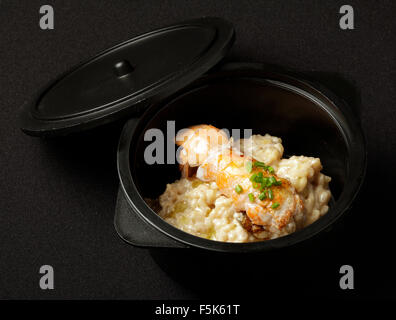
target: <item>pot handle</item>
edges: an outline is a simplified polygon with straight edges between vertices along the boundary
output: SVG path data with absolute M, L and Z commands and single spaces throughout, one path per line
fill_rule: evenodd
M 188 248 L 188 246 L 176 241 L 173 239 L 161 233 L 138 216 L 128 204 L 124 196 L 121 187 L 118 193 L 114 221 L 115 228 L 118 234 L 123 240 L 132 245 L 140 247 L 150 247 L 179 248 Z

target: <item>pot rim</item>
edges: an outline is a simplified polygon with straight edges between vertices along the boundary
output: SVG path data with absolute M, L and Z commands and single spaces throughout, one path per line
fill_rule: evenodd
M 344 101 L 340 99 L 322 86 L 318 90 L 312 83 L 284 72 L 280 73 L 266 70 L 265 64 L 249 63 L 227 63 L 221 69 L 202 77 L 191 85 L 175 94 L 169 99 L 155 103 L 148 108 L 140 118 L 134 118 L 129 120 L 124 127 L 120 138 L 117 155 L 117 165 L 121 188 L 128 203 L 137 215 L 162 234 L 186 245 L 202 249 L 223 252 L 256 252 L 289 247 L 313 237 L 335 223 L 344 213 L 350 209 L 353 202 L 358 194 L 364 180 L 367 162 L 366 142 L 357 116 L 352 113 Z M 173 226 L 164 220 L 148 206 L 140 194 L 134 180 L 130 166 L 130 151 L 135 139 L 147 122 L 153 116 L 152 111 L 159 111 L 155 107 L 164 108 L 174 98 L 195 88 L 213 78 L 217 79 L 230 74 L 234 77 L 257 78 L 264 80 L 282 79 L 289 85 L 296 86 L 309 97 L 315 99 L 317 105 L 319 102 L 339 129 L 348 147 L 349 161 L 354 166 L 349 166 L 347 172 L 348 185 L 343 190 L 333 207 L 329 208 L 329 212 L 309 226 L 285 236 L 269 240 L 245 243 L 237 243 L 223 242 L 202 238 L 185 232 Z

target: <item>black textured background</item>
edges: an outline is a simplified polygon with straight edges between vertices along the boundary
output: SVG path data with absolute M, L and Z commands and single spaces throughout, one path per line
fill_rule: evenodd
M 392 276 L 394 272 L 394 247 L 391 243 L 395 231 L 393 202 L 396 193 L 393 189 L 395 175 L 396 63 L 395 55 L 396 5 L 394 1 L 347 1 L 355 10 L 355 30 L 343 31 L 338 26 L 340 7 L 345 1 L 233 1 L 229 0 L 203 1 L 186 0 L 172 1 L 100 1 L 0 0 L 0 294 L 0 298 L 79 298 L 178 299 L 230 295 L 235 298 L 253 296 L 253 289 L 260 288 L 260 295 L 269 295 L 276 291 L 294 292 L 293 299 L 301 295 L 340 297 L 389 297 L 392 293 Z M 361 120 L 367 139 L 369 154 L 368 174 L 362 195 L 343 224 L 327 235 L 323 243 L 300 253 L 279 255 L 277 267 L 266 269 L 265 259 L 246 261 L 246 267 L 235 269 L 229 258 L 202 255 L 202 273 L 185 268 L 173 269 L 170 255 L 131 247 L 118 238 L 112 225 L 118 182 L 116 171 L 116 149 L 121 123 L 106 132 L 90 133 L 63 139 L 43 140 L 26 136 L 19 130 L 17 120 L 20 106 L 49 81 L 72 66 L 106 48 L 146 31 L 177 21 L 206 15 L 221 16 L 235 24 L 237 40 L 227 60 L 265 62 L 308 74 L 324 83 L 350 103 Z M 338 288 L 339 266 L 349 264 L 355 267 L 356 289 L 352 292 L 343 292 Z M 39 7 L 44 4 L 53 4 L 55 12 L 55 30 L 43 31 L 38 27 Z M 55 291 L 39 290 L 39 267 L 46 263 L 55 268 Z M 176 253 L 182 267 L 184 254 L 190 260 L 189 253 Z M 273 281 L 262 281 L 268 274 Z

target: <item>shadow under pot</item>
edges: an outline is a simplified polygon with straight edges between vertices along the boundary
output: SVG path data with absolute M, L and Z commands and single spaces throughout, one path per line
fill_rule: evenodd
M 257 252 L 288 247 L 306 240 L 329 228 L 350 208 L 362 184 L 365 172 L 366 158 L 364 138 L 357 118 L 344 103 L 325 89 L 319 88 L 314 84 L 288 75 L 266 71 L 265 66 L 254 64 L 227 64 L 217 71 L 203 77 L 164 100 L 154 104 L 139 118 L 129 120 L 123 129 L 118 150 L 118 168 L 120 183 L 115 219 L 115 226 L 118 233 L 126 242 L 138 246 L 149 247 L 188 248 L 192 247 L 223 252 Z M 263 134 L 268 133 L 282 138 L 287 156 L 300 155 L 319 157 L 323 165 L 325 174 L 332 177 L 331 188 L 333 197 L 330 203 L 328 213 L 312 224 L 292 234 L 271 240 L 246 243 L 229 243 L 210 240 L 191 235 L 176 228 L 164 220 L 148 206 L 144 199 L 149 198 L 158 198 L 164 191 L 167 183 L 171 183 L 180 178 L 180 172 L 177 164 L 147 164 L 144 158 L 144 150 L 153 141 L 144 141 L 144 135 L 147 130 L 155 128 L 167 133 L 167 121 L 175 121 L 176 131 L 192 125 L 207 123 L 219 128 L 234 129 L 252 129 L 254 134 Z

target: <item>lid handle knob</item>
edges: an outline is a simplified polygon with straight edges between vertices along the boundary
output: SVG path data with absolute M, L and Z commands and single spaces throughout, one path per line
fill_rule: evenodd
M 117 76 L 120 77 L 130 74 L 134 69 L 130 63 L 126 60 L 124 60 L 117 62 L 114 66 L 114 71 Z

